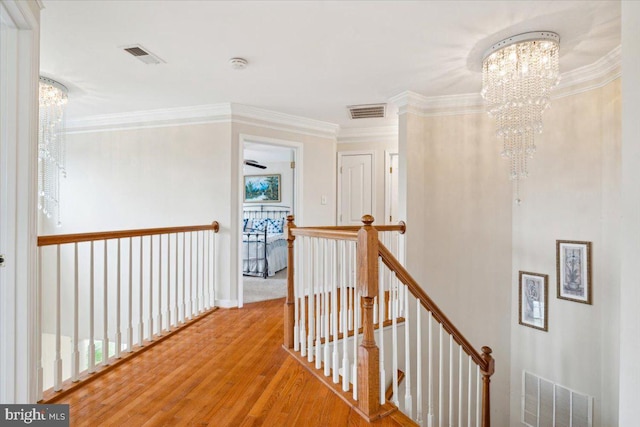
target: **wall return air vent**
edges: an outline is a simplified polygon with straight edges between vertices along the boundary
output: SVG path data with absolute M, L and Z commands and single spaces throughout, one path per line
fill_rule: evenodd
M 357 105 L 347 106 L 348 111 L 350 119 L 382 118 L 386 117 L 385 116 L 386 108 L 386 104 L 367 104 L 365 105 Z
M 146 49 L 139 45 L 131 45 L 129 46 L 123 46 L 122 49 L 142 62 L 149 65 L 154 65 L 164 63 L 166 62 L 160 58 Z

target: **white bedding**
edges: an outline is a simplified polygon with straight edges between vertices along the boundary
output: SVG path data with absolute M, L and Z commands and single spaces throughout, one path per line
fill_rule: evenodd
M 243 262 L 243 273 L 248 273 L 252 275 L 260 275 L 265 271 L 264 252 L 264 233 L 243 234 L 242 254 Z M 267 276 L 273 276 L 277 272 L 287 267 L 287 243 L 285 234 L 281 233 L 277 234 L 267 234 L 267 263 L 268 267 Z

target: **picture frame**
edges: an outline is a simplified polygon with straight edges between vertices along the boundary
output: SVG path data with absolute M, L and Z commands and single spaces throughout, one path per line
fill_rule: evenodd
M 525 326 L 544 331 L 548 331 L 548 275 L 523 271 L 519 271 L 519 324 Z
M 556 245 L 557 289 L 557 298 L 592 305 L 592 284 L 591 261 L 591 242 L 583 241 L 557 240 Z
M 244 176 L 244 203 L 258 203 L 273 202 L 277 203 L 281 202 L 281 174 L 270 174 L 268 175 L 248 175 Z

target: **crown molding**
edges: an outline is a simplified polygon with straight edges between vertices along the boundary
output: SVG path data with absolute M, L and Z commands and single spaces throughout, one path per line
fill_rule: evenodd
M 411 91 L 405 91 L 389 99 L 388 102 L 394 104 L 398 107 L 398 114 L 413 114 L 426 117 L 431 116 L 471 114 L 485 112 L 484 101 L 479 93 L 474 93 L 446 96 L 427 97 Z M 565 73 L 561 74 L 559 86 L 554 89 L 551 98 L 555 99 L 580 93 L 601 87 L 621 76 L 621 46 L 618 46 L 606 55 L 593 63 Z
M 240 104 L 225 103 L 187 107 L 182 107 L 111 114 L 97 115 L 66 121 L 66 133 L 70 134 L 122 130 L 127 130 L 174 126 L 210 123 L 237 123 L 265 127 L 272 129 L 322 137 L 335 138 L 339 129 L 339 125 L 271 111 Z
M 337 138 L 337 142 L 340 144 L 355 143 L 397 143 L 398 139 L 398 125 L 390 125 L 388 126 L 383 126 L 363 128 L 340 128 Z

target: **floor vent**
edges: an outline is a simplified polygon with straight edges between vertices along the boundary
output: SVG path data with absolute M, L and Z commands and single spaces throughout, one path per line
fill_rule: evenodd
M 365 105 L 353 105 L 347 107 L 349 113 L 349 117 L 352 119 L 380 118 L 385 118 L 386 104 L 367 104 Z
M 570 427 L 593 427 L 593 397 L 570 389 L 523 370 L 522 415 L 521 421 L 525 426 L 536 427 L 553 427 L 557 426 Z
M 139 45 L 123 46 L 122 49 L 128 53 L 135 57 L 142 62 L 149 65 L 153 65 L 157 64 L 166 63 L 161 58 L 145 49 Z

